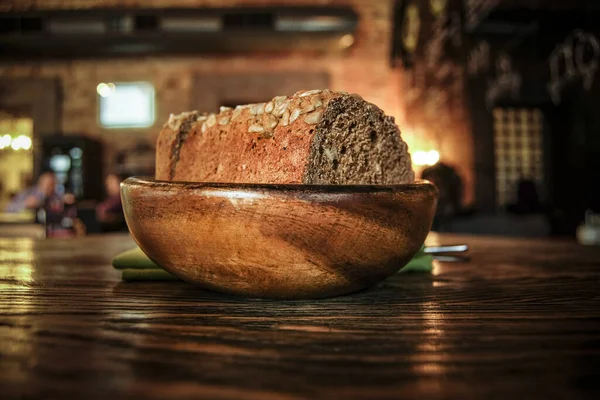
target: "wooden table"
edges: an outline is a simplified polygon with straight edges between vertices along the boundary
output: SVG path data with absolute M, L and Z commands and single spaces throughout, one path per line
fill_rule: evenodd
M 600 398 L 600 249 L 559 241 L 535 241 L 444 236 L 438 239 L 445 244 L 465 242 L 471 244 L 471 262 L 437 264 L 433 274 L 396 275 L 371 290 L 349 296 L 319 301 L 267 301 L 226 297 L 181 282 L 150 282 L 122 283 L 110 265 L 111 257 L 133 245 L 128 235 L 62 240 L 0 239 L 0 399 L 36 399 L 166 399 L 229 398 L 233 399 L 326 398 L 446 398 L 551 399 Z
M 0 237 L 28 237 L 36 239 L 41 239 L 45 237 L 45 229 L 43 225 L 37 224 L 35 222 L 35 212 L 8 213 L 0 212 Z

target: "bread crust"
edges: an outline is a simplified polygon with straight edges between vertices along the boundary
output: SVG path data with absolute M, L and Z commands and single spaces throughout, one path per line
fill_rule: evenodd
M 312 152 L 317 151 L 320 143 L 315 143 L 317 130 L 324 122 L 323 117 L 332 101 L 349 96 L 362 102 L 375 113 L 382 111 L 358 96 L 336 91 L 324 90 L 299 91 L 291 97 L 279 96 L 269 102 L 239 106 L 234 109 L 224 107 L 218 114 L 201 114 L 190 112 L 171 117 L 160 132 L 157 144 L 156 179 L 195 182 L 268 183 L 277 184 L 286 183 L 310 183 L 310 177 L 315 175 L 310 162 Z M 397 180 L 410 181 L 415 180 L 411 167 L 409 171 Z M 410 166 L 410 156 L 407 151 L 398 157 Z M 399 131 L 396 126 L 398 138 L 403 145 Z

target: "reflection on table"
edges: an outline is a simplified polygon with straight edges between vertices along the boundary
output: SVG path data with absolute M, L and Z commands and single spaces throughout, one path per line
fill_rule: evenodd
M 0 213 L 0 237 L 16 237 L 37 238 L 41 238 L 45 237 L 45 230 L 43 225 L 36 223 L 35 213 L 31 211 L 25 211 L 27 212 L 13 213 Z

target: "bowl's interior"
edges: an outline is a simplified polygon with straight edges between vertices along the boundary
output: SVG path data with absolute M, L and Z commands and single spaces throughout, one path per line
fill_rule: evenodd
M 437 190 L 433 184 L 426 180 L 416 180 L 412 183 L 388 185 L 353 184 L 349 185 L 334 185 L 282 184 L 254 183 L 199 182 L 173 181 L 158 180 L 150 177 L 139 177 L 135 176 L 128 178 L 121 183 L 121 187 L 134 186 L 138 186 L 156 190 L 194 190 L 212 188 L 222 190 L 235 190 L 236 192 L 240 190 L 249 192 L 256 191 L 270 191 L 274 193 L 278 192 L 291 191 L 310 193 L 373 193 L 394 191 L 409 194 L 419 191 L 431 194 L 437 197 Z

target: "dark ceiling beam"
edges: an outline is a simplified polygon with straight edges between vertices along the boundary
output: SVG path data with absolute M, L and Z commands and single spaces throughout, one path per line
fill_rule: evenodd
M 314 51 L 339 51 L 345 49 L 348 40 L 340 42 L 341 37 L 355 32 L 358 22 L 358 15 L 349 7 L 280 7 L 221 8 L 217 9 L 102 9 L 0 13 L 0 59 L 103 57 L 172 54 L 191 55 L 259 52 Z

